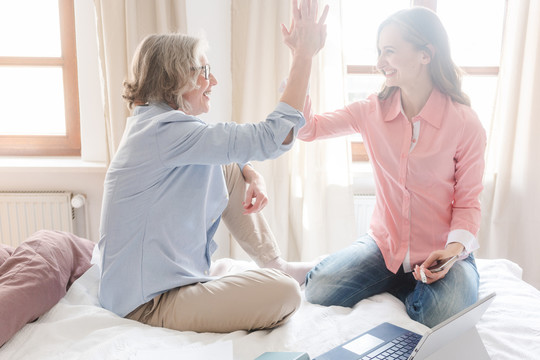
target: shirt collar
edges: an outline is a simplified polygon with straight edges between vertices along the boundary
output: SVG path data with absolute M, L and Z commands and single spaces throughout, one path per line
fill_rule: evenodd
M 399 88 L 393 92 L 393 93 L 390 98 L 390 104 L 388 108 L 388 110 L 384 118 L 384 121 L 391 121 L 397 118 L 398 116 L 401 112 L 402 105 L 401 104 L 401 92 Z
M 447 96 L 443 94 L 437 89 L 433 88 L 432 92 L 426 103 L 420 112 L 417 117 L 421 118 L 436 128 L 440 128 L 447 100 Z M 400 113 L 402 108 L 401 99 L 401 92 L 398 88 L 391 96 L 391 102 L 389 106 L 389 109 L 383 121 L 391 121 L 397 118 Z
M 172 107 L 165 103 L 161 102 L 150 102 L 148 103 L 143 105 L 139 105 L 134 108 L 133 112 L 133 116 L 137 116 L 147 112 L 151 110 L 152 111 L 157 113 L 161 113 L 173 111 L 175 110 Z

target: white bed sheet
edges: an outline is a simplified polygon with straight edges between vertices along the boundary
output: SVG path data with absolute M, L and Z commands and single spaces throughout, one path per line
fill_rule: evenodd
M 252 360 L 265 351 L 304 351 L 314 357 L 385 321 L 421 333 L 428 328 L 409 319 L 401 302 L 389 294 L 381 294 L 362 301 L 352 308 L 317 306 L 304 301 L 301 307 L 288 323 L 274 330 L 248 332 L 240 331 L 226 334 L 182 332 L 152 327 L 119 317 L 99 306 L 97 299 L 98 269 L 94 266 L 74 283 L 64 298 L 54 307 L 37 321 L 27 325 L 0 349 L 0 359 L 82 359 L 165 359 L 169 358 L 188 359 L 210 359 L 212 351 L 221 353 L 221 359 Z M 540 291 L 521 280 L 521 268 L 508 260 L 476 260 L 481 277 L 480 296 L 496 291 L 496 298 L 479 323 L 478 330 L 492 359 L 538 359 L 540 352 Z M 227 259 L 219 261 L 233 271 L 239 271 L 255 266 L 251 263 Z

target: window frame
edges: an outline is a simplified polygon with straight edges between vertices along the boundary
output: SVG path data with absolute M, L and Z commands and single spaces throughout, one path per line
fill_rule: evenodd
M 465 75 L 491 75 L 498 76 L 499 72 L 499 66 L 459 66 Z M 369 161 L 369 158 L 363 142 L 358 140 L 351 140 L 351 146 L 352 162 L 365 162 Z M 347 75 L 370 75 L 379 73 L 374 65 L 347 64 Z M 411 0 L 411 6 L 423 6 L 437 12 L 437 0 Z
M 76 49 L 75 16 L 74 11 L 74 0 L 58 0 L 62 57 L 0 57 L 0 66 L 5 66 L 62 67 L 66 126 L 66 135 L 0 135 L 0 156 L 81 156 L 80 118 L 78 80 Z

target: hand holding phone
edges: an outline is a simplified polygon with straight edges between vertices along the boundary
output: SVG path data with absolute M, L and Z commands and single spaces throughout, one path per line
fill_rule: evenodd
M 435 273 L 442 271 L 452 264 L 458 259 L 458 255 L 456 255 L 449 258 L 441 259 L 437 260 L 434 264 L 427 268 L 430 272 Z

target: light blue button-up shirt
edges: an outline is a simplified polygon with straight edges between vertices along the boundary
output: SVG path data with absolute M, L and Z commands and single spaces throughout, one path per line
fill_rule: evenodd
M 221 165 L 235 162 L 241 164 L 249 161 L 276 158 L 291 148 L 293 144 L 281 145 L 292 128 L 295 134 L 305 122 L 302 114 L 285 103 L 280 103 L 264 122 L 253 124 L 222 123 L 208 124 L 195 117 L 176 111 L 163 103 L 137 107 L 133 116 L 128 119 L 122 141 L 106 175 L 100 228 L 101 278 L 98 296 L 103 307 L 124 316 L 161 293 L 177 287 L 210 280 L 208 273 L 211 263 L 211 256 L 216 247 L 213 237 L 218 226 L 220 217 L 229 199 Z

